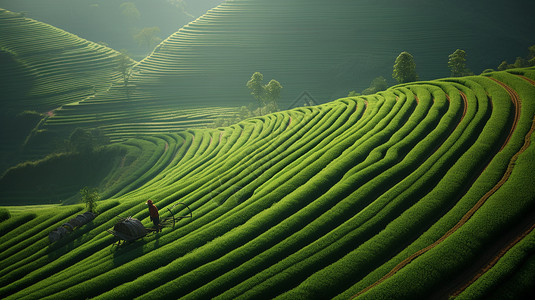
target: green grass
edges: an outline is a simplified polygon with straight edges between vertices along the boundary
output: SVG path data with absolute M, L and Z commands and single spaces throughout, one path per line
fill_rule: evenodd
M 448 5 L 399 3 L 395 1 L 330 1 L 328 11 L 322 1 L 237 1 L 227 1 L 169 37 L 146 58 L 134 66 L 129 86 L 125 87 L 116 68 L 119 53 L 37 21 L 0 9 L 0 75 L 2 128 L 18 128 L 2 134 L 0 170 L 8 169 L 4 162 L 41 158 L 9 169 L 0 179 L 0 205 L 0 228 L 0 299 L 130 299 L 134 298 L 243 299 L 272 298 L 284 299 L 349 298 L 383 299 L 390 298 L 424 299 L 458 292 L 449 285 L 453 278 L 474 277 L 473 265 L 490 252 L 490 260 L 502 250 L 498 261 L 460 294 L 460 298 L 519 298 L 534 285 L 533 235 L 517 228 L 531 222 L 535 207 L 535 135 L 530 134 L 535 114 L 535 85 L 523 75 L 535 81 L 535 67 L 399 85 L 377 94 L 328 101 L 368 83 L 374 77 L 391 73 L 391 59 L 404 49 L 415 55 L 421 78 L 436 78 L 446 68 L 435 62 L 448 56 L 449 46 L 482 50 L 480 37 L 493 35 L 496 46 L 470 54 L 472 64 L 485 64 L 504 47 L 526 39 L 516 30 L 512 38 L 504 15 L 499 33 L 491 26 L 473 26 L 470 10 Z M 255 70 L 283 83 L 282 108 L 305 89 L 323 104 L 254 117 L 228 127 L 212 128 L 216 118 L 234 116 L 238 107 L 253 101 L 244 85 Z M 194 217 L 178 221 L 176 227 L 116 248 L 114 237 L 107 232 L 118 220 L 117 216 L 138 218 L 147 227 L 152 226 L 145 203 L 152 198 L 164 217 L 177 201 L 190 206 Z M 83 185 L 97 186 L 102 197 L 97 218 L 53 244 L 48 234 L 83 211 L 78 192 Z M 75 128 L 100 129 L 114 144 L 89 154 L 61 154 L 43 157 L 66 140 Z M 521 237 L 514 246 L 502 242 L 501 237 Z M 181 217 L 190 211 L 178 205 L 172 213 Z M 453 13 L 460 19 L 448 27 Z M 465 28 L 476 28 L 467 35 Z M 20 157 L 11 155 L 22 149 Z
M 37 111 L 44 113 L 54 110 L 54 114 L 39 126 L 40 131 L 30 139 L 25 159 L 36 159 L 50 151 L 77 127 L 100 128 L 115 142 L 143 135 L 174 133 L 190 128 L 210 127 L 216 118 L 234 116 L 238 107 L 255 101 L 244 86 L 253 72 L 258 71 L 283 83 L 280 108 L 286 108 L 304 91 L 309 91 L 319 104 L 347 95 L 350 90 L 363 90 L 374 77 L 391 75 L 393 58 L 405 49 L 417 57 L 418 71 L 422 80 L 446 76 L 449 70 L 438 61 L 446 60 L 453 46 L 469 50 L 470 64 L 481 70 L 489 68 L 489 62 L 509 54 L 509 46 L 524 49 L 530 37 L 510 26 L 506 20 L 516 21 L 515 14 L 501 17 L 505 25 L 498 32 L 491 26 L 474 26 L 470 10 L 438 3 L 406 4 L 385 0 L 379 5 L 368 2 L 333 1 L 327 13 L 321 1 L 291 1 L 275 0 L 268 3 L 241 1 L 225 2 L 166 38 L 151 54 L 136 65 L 127 92 L 113 67 L 116 61 L 116 52 L 73 36 L 45 24 L 6 12 L 3 27 L 6 51 L 10 67 L 14 72 L 5 72 L 0 79 L 37 78 L 37 83 L 29 95 L 20 96 L 26 101 L 9 101 L 31 109 L 46 103 L 51 104 Z M 482 16 L 492 17 L 508 7 L 503 4 L 493 4 Z M 479 36 L 494 36 L 496 46 L 482 51 L 479 46 L 485 42 Z M 457 22 L 448 26 L 451 14 L 459 16 Z M 465 27 L 473 28 L 475 32 L 466 33 Z M 273 15 L 278 15 L 279 22 L 272 22 Z M 45 55 L 56 54 L 49 60 Z M 25 38 L 18 40 L 17 33 Z M 15 92 L 24 90 L 16 87 Z
M 92 223 L 76 230 L 57 244 L 48 244 L 47 234 L 80 211 L 80 206 L 54 206 L 57 211 L 50 210 L 8 207 L 11 217 L 0 223 L 2 234 L 0 241 L 0 297 L 8 299 L 67 298 L 91 297 L 104 298 L 215 298 L 219 299 L 252 298 L 350 298 L 376 282 L 406 258 L 434 243 L 438 244 L 416 258 L 393 275 L 359 296 L 363 298 L 408 297 L 426 297 L 443 287 L 450 279 L 466 272 L 477 257 L 502 234 L 517 234 L 515 224 L 533 211 L 535 190 L 528 183 L 533 176 L 533 144 L 521 152 L 530 131 L 535 113 L 534 85 L 514 73 L 498 72 L 486 75 L 400 85 L 375 95 L 341 99 L 320 106 L 301 108 L 246 120 L 230 127 L 181 131 L 177 133 L 149 135 L 119 143 L 120 157 L 105 176 L 101 187 L 105 200 L 100 204 L 101 212 Z M 522 262 L 530 262 L 531 235 L 527 235 L 494 266 L 460 296 L 486 296 L 494 290 L 519 296 L 528 287 L 531 269 Z M 114 238 L 104 231 L 114 226 L 117 216 L 134 216 L 151 227 L 145 202 L 151 198 L 163 214 L 176 202 L 185 202 L 193 211 L 193 218 L 179 221 L 177 227 L 112 250 Z M 517 93 L 520 101 L 518 119 L 515 123 L 515 106 L 506 90 L 487 76 L 499 80 Z M 437 243 L 474 206 L 476 211 L 458 230 Z M 175 215 L 187 215 L 185 208 L 176 206 Z M 487 199 L 483 196 L 498 185 L 498 189 Z M 501 182 L 508 169 L 513 172 L 506 181 Z M 531 68 L 521 73 L 534 78 Z

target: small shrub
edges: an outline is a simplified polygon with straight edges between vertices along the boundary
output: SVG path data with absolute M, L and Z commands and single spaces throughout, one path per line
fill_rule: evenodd
M 10 218 L 11 216 L 8 210 L 9 209 L 4 208 L 0 208 L 0 222 L 2 222 Z
M 100 200 L 100 196 L 97 189 L 95 188 L 84 187 L 80 192 L 82 196 L 82 202 L 84 202 L 88 211 L 95 212 L 96 212 L 97 201 Z

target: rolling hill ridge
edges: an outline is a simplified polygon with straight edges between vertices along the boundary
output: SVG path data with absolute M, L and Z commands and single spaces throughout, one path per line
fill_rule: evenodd
M 513 52 L 531 45 L 530 20 L 517 17 L 533 5 L 509 7 L 505 4 L 482 2 L 478 11 L 474 12 L 475 2 L 468 6 L 460 0 L 446 4 L 438 1 L 348 1 L 342 0 L 330 1 L 328 6 L 322 1 L 262 1 L 241 0 L 224 2 L 170 36 L 157 46 L 151 54 L 133 67 L 127 93 L 121 82 L 116 82 L 109 90 L 88 98 L 82 102 L 65 105 L 38 127 L 63 140 L 75 127 L 94 128 L 99 127 L 114 141 L 121 141 L 139 134 L 165 133 L 190 128 L 211 126 L 218 117 L 227 117 L 236 114 L 239 106 L 247 106 L 255 100 L 244 85 L 253 73 L 259 70 L 268 79 L 273 78 L 282 83 L 283 87 L 279 106 L 284 110 L 306 90 L 318 104 L 346 96 L 350 90 L 362 90 L 377 76 L 390 77 L 394 58 L 402 51 L 410 51 L 415 57 L 420 78 L 429 79 L 447 76 L 447 56 L 457 48 L 465 49 L 468 54 L 468 66 L 476 72 L 497 65 L 496 57 L 505 58 Z M 52 138 L 35 136 L 37 141 L 52 140 Z M 492 41 L 493 47 L 481 47 Z M 502 17 L 497 20 L 493 17 L 498 14 Z
M 0 98 L 0 137 L 3 141 L 0 147 L 0 169 L 2 173 L 5 169 L 21 159 L 18 155 L 28 135 L 39 123 L 43 117 L 54 116 L 54 110 L 65 104 L 81 101 L 87 97 L 110 87 L 112 82 L 122 77 L 117 67 L 120 57 L 120 53 L 112 49 L 80 38 L 50 25 L 27 18 L 17 14 L 0 8 L 0 27 L 2 31 L 0 38 L 0 61 L 2 65 L 0 72 L 0 87 L 2 91 Z M 28 149 L 22 160 L 38 158 L 43 154 L 43 148 Z M 43 141 L 51 138 L 42 129 Z M 24 117 L 26 111 L 33 111 L 33 114 L 28 114 Z M 135 62 L 128 59 L 130 65 Z
M 8 299 L 67 298 L 93 297 L 100 298 L 274 298 L 285 299 L 308 298 L 426 298 L 440 291 L 440 295 L 458 295 L 462 298 L 500 298 L 506 295 L 519 295 L 533 288 L 534 265 L 535 186 L 531 184 L 535 165 L 535 117 L 535 67 L 460 78 L 450 78 L 399 85 L 374 95 L 339 99 L 322 105 L 295 109 L 246 120 L 230 127 L 185 131 L 151 137 L 153 146 L 147 146 L 146 139 L 132 139 L 127 142 L 139 149 L 159 149 L 147 157 L 144 172 L 116 179 L 122 183 L 121 192 L 108 193 L 97 218 L 56 244 L 49 244 L 47 234 L 80 211 L 80 206 L 54 207 L 54 218 L 47 210 L 31 215 L 22 213 L 0 223 L 4 235 L 0 239 L 0 297 Z M 134 216 L 150 227 L 145 201 L 151 198 L 162 213 L 179 201 L 189 205 L 194 218 L 181 220 L 175 227 L 116 249 L 111 247 L 115 237 L 105 232 L 117 222 L 116 216 Z M 187 213 L 181 208 L 175 215 Z

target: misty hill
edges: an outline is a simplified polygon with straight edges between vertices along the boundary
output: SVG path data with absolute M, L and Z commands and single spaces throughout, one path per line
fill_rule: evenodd
M 266 79 L 274 78 L 283 84 L 283 103 L 289 104 L 304 91 L 308 91 L 319 103 L 345 96 L 352 90 L 361 90 L 367 87 L 374 77 L 383 76 L 391 81 L 392 67 L 395 57 L 402 51 L 407 51 L 414 55 L 421 80 L 449 76 L 447 65 L 448 55 L 458 48 L 466 50 L 468 54 L 468 67 L 478 73 L 487 68 L 494 68 L 503 58 L 513 62 L 518 49 L 525 49 L 534 42 L 531 28 L 535 27 L 535 20 L 525 14 L 535 8 L 535 3 L 525 1 L 517 5 L 495 1 L 418 1 L 370 0 L 350 1 L 298 0 L 294 1 L 276 0 L 267 1 L 249 0 L 236 0 L 223 3 L 169 37 L 147 58 L 137 66 L 133 82 L 140 87 L 157 89 L 158 97 L 167 98 L 173 95 L 178 103 L 212 103 L 220 105 L 246 105 L 252 101 L 244 85 L 255 70 L 263 73 Z
M 535 288 L 535 185 L 531 184 L 535 175 L 535 68 L 399 85 L 373 95 L 339 99 L 319 106 L 299 108 L 250 119 L 228 127 L 155 135 L 118 144 L 122 151 L 100 188 L 106 196 L 95 219 L 67 234 L 61 241 L 51 243 L 47 235 L 82 212 L 81 205 L 54 206 L 50 209 L 12 208 L 0 212 L 0 299 L 82 298 L 229 299 L 351 299 L 425 299 L 455 295 L 469 299 L 522 299 Z M 134 216 L 150 229 L 146 199 L 153 199 L 163 217 L 189 215 L 181 201 L 191 208 L 193 217 L 178 221 L 174 229 L 167 228 L 115 249 L 115 237 L 107 232 L 118 222 L 117 216 Z M 3 179 L 24 178 L 24 173 L 32 170 L 22 168 Z M 33 190 L 11 194 L 28 199 Z
M 139 45 L 133 36 L 144 28 L 158 27 L 160 31 L 157 36 L 164 38 L 170 35 L 186 24 L 205 13 L 209 9 L 219 5 L 224 0 L 133 0 L 129 1 L 89 0 L 78 1 L 62 0 L 3 0 L 0 6 L 13 12 L 24 12 L 26 16 L 54 26 L 95 42 L 104 42 L 116 50 L 127 49 L 136 59 L 146 56 L 149 49 Z
M 121 77 L 118 65 L 120 53 L 110 48 L 91 42 L 52 26 L 0 8 L 0 28 L 2 33 L 0 37 L 0 88 L 2 92 L 0 96 L 0 117 L 2 130 L 0 136 L 2 140 L 0 170 L 13 162 L 13 153 L 19 150 L 26 137 L 43 116 L 53 116 L 53 110 L 64 104 L 81 101 L 88 96 L 109 88 L 113 81 Z M 134 64 L 129 58 L 126 63 Z M 24 113 L 24 111 L 35 111 L 31 113 Z
M 2 31 L 0 38 L 0 48 L 3 67 L 1 71 L 2 99 L 0 103 L 3 113 L 17 113 L 29 108 L 41 112 L 54 109 L 64 104 L 78 101 L 110 86 L 112 82 L 121 76 L 117 67 L 119 53 L 113 49 L 91 42 L 47 24 L 24 17 L 19 14 L 0 9 L 0 27 Z
M 319 103 L 347 95 L 350 90 L 362 90 L 377 76 L 391 77 L 393 60 L 403 50 L 410 51 L 415 57 L 420 79 L 448 76 L 447 58 L 456 48 L 464 48 L 468 53 L 468 67 L 475 70 L 496 66 L 501 59 L 509 59 L 532 43 L 529 27 L 532 18 L 522 18 L 524 6 L 509 7 L 496 21 L 495 14 L 504 10 L 504 4 L 481 2 L 481 8 L 474 12 L 474 3 L 427 1 L 330 1 L 328 5 L 323 1 L 263 1 L 242 0 L 225 2 L 173 34 L 156 47 L 149 56 L 134 67 L 127 92 L 121 82 L 116 82 L 109 92 L 99 94 L 73 105 L 66 105 L 40 127 L 54 133 L 62 139 L 76 127 L 101 128 L 116 141 L 139 134 L 151 134 L 157 132 L 169 132 L 211 124 L 215 118 L 235 113 L 237 107 L 255 102 L 245 85 L 254 71 L 262 72 L 266 80 L 276 79 L 283 84 L 281 108 L 285 108 L 306 90 Z M 489 40 L 493 41 L 493 47 L 486 46 Z

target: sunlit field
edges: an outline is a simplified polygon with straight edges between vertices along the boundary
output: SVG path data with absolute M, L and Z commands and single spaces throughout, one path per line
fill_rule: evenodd
M 0 4 L 1 169 L 0 184 L 0 299 L 430 299 L 524 299 L 535 290 L 535 45 L 530 32 L 518 22 L 534 23 L 527 13 L 535 4 L 523 4 L 493 23 L 502 4 L 489 4 L 479 11 L 466 8 L 453 18 L 454 8 L 438 1 L 401 3 L 393 1 L 270 1 L 259 0 L 219 1 L 154 1 L 153 11 L 140 1 L 81 1 L 75 4 L 53 4 L 70 15 L 57 15 L 29 0 Z M 118 23 L 116 33 L 80 32 L 71 16 Z M 149 199 L 158 207 L 161 233 L 151 219 L 147 203 Z M 176 18 L 176 28 L 165 38 L 170 19 L 158 21 L 151 12 Z M 143 40 L 141 32 L 151 24 L 163 27 Z M 493 31 L 498 44 L 491 51 L 485 42 Z

